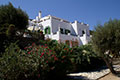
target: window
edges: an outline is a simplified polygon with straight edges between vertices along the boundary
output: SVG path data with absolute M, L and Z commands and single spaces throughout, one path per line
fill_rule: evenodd
M 50 27 L 49 26 L 45 28 L 45 34 L 50 34 Z
M 85 31 L 83 29 L 82 34 L 85 34 Z
M 60 33 L 63 34 L 64 34 L 63 30 L 64 29 L 60 28 Z
M 71 32 L 70 31 L 70 30 L 65 29 L 65 33 L 66 35 Z
M 86 33 L 85 32 L 83 29 L 82 32 L 81 36 L 82 36 Z

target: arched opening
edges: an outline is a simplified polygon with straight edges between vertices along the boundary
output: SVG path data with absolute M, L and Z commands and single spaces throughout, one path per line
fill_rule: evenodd
M 45 34 L 50 34 L 51 32 L 50 31 L 50 27 L 46 27 L 44 31 L 45 31 Z

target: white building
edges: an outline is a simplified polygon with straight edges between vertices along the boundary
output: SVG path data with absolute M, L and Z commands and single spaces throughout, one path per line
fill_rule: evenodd
M 81 22 L 81 23 L 77 21 L 75 21 L 72 23 L 63 19 L 59 18 L 58 18 L 54 16 L 49 15 L 44 17 L 41 17 L 41 11 L 40 11 L 38 16 L 36 16 L 36 19 L 30 20 L 29 19 L 29 24 L 28 29 L 31 30 L 42 30 L 45 35 L 45 39 L 49 38 L 53 40 L 57 40 L 60 44 L 60 42 L 65 43 L 71 46 L 71 47 L 74 46 L 78 45 L 78 46 L 86 44 L 90 41 L 89 25 L 87 24 L 85 24 Z

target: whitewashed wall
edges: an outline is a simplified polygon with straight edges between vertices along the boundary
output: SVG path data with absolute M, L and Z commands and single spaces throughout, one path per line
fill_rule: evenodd
M 39 19 L 40 21 L 40 22 L 35 24 L 37 25 L 38 27 L 40 23 L 43 27 L 43 30 L 47 27 L 49 26 L 51 31 L 51 34 L 45 34 L 46 39 L 47 38 L 50 38 L 54 40 L 62 40 L 60 41 L 65 42 L 67 40 L 73 41 L 77 40 L 79 42 L 79 46 L 82 45 L 87 44 L 90 40 L 90 38 L 89 33 L 90 35 L 89 29 L 89 25 L 82 23 L 78 23 L 80 22 L 76 21 L 73 23 L 71 23 L 65 20 L 52 16 L 48 15 L 50 16 L 46 16 L 44 17 Z M 69 35 L 63 34 L 60 33 L 59 28 L 62 28 L 65 32 L 65 29 L 72 31 L 71 32 Z M 29 25 L 31 25 L 33 22 L 34 24 L 35 18 L 33 21 L 29 21 Z M 85 34 L 82 36 L 82 32 L 84 29 Z M 37 19 L 36 21 L 38 21 Z

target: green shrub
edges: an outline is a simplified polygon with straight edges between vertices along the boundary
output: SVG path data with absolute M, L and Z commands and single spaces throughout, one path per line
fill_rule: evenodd
M 41 45 L 37 44 L 37 45 L 34 43 L 30 45 L 25 47 L 24 50 L 22 50 L 15 44 L 17 43 L 11 43 L 5 51 L 5 52 L 0 59 L 0 78 L 10 80 L 46 80 L 51 79 L 53 80 L 62 79 L 60 80 L 65 79 L 67 73 L 73 72 L 76 68 L 77 71 L 84 71 L 88 69 L 88 65 L 90 69 L 97 66 L 94 66 L 94 62 L 96 65 L 97 59 L 99 62 L 98 58 L 92 50 L 91 45 L 85 45 L 78 47 L 71 48 L 68 46 L 63 44 L 59 44 L 55 41 L 48 41 L 50 42 L 43 41 L 44 44 Z M 77 66 L 74 66 L 75 65 Z
M 56 46 L 54 43 L 54 47 L 53 45 L 52 50 L 54 50 L 55 51 L 58 58 L 58 60 L 55 65 L 56 65 L 54 73 L 55 71 L 57 72 L 53 74 L 58 78 L 61 79 L 64 77 L 65 77 L 66 74 L 72 72 L 72 69 L 73 67 L 71 63 L 71 59 L 72 55 L 71 57 L 72 53 L 71 55 L 72 50 L 73 49 L 69 48 L 70 47 L 64 44 L 60 44 L 56 43 Z
M 30 78 L 31 76 L 33 77 L 38 75 L 37 71 L 38 67 L 39 64 L 31 57 L 33 56 L 27 55 L 21 50 L 19 48 L 15 43 L 11 43 L 11 44 L 6 50 L 2 57 L 0 59 L 0 72 L 1 72 L 0 76 L 2 79 L 13 80 L 22 80 Z
M 38 68 L 39 73 L 41 76 L 45 76 L 47 73 L 47 72 L 51 71 L 49 70 L 55 67 L 51 64 L 55 64 L 53 63 L 58 60 L 56 56 L 55 52 L 49 49 L 48 46 L 45 45 L 45 46 L 38 45 L 38 47 L 34 42 L 31 46 L 25 47 L 25 53 L 28 55 L 32 56 L 33 59 L 37 59 L 38 60 L 39 68 L 38 66 L 39 70 Z
M 34 43 L 31 45 L 24 48 L 24 50 L 22 50 L 15 44 L 17 43 L 11 43 L 11 44 L 6 50 L 2 57 L 0 59 L 0 69 L 1 75 L 0 73 L 0 78 L 10 80 L 20 80 L 33 79 L 42 80 L 55 79 L 59 78 L 63 79 L 69 71 L 71 66 L 71 62 L 69 56 L 69 54 L 70 48 L 65 47 L 65 45 L 58 44 L 60 45 L 55 47 L 57 48 L 52 49 L 54 48 L 50 49 L 47 45 L 46 43 L 43 47 L 43 45 L 37 45 Z
M 26 53 L 33 56 L 34 57 L 38 58 L 39 60 L 39 73 L 42 77 L 39 78 L 44 79 L 55 79 L 59 78 L 63 79 L 66 75 L 67 71 L 68 73 L 70 69 L 69 67 L 71 67 L 71 63 L 70 65 L 71 62 L 69 58 L 69 55 L 70 51 L 69 53 L 70 48 L 68 48 L 61 44 L 56 44 L 60 46 L 56 46 L 56 48 L 54 48 L 50 49 L 47 45 L 46 43 L 43 47 L 43 45 L 37 45 L 33 43 L 31 46 L 25 47 L 25 49 Z
M 102 59 L 98 57 L 95 53 L 92 48 L 92 45 L 90 44 L 84 45 L 77 47 L 70 48 L 70 47 L 64 44 L 60 44 L 56 42 L 58 41 L 51 40 L 49 39 L 45 41 L 41 41 L 42 43 L 48 45 L 48 47 L 54 51 L 55 51 L 55 52 L 57 55 L 59 62 L 60 60 L 59 65 L 62 60 L 62 62 L 67 62 L 65 63 L 67 64 L 61 65 L 61 67 L 62 68 L 58 70 L 62 70 L 63 65 L 64 67 L 64 71 L 67 71 L 63 73 L 67 74 L 65 73 L 69 72 L 73 72 L 78 71 L 76 72 L 81 71 L 88 71 L 99 67 L 103 65 L 104 65 L 104 62 L 101 60 Z M 97 65 L 95 64 L 99 62 L 101 64 L 97 64 Z M 62 64 L 64 63 L 61 63 Z
M 73 59 L 75 63 L 79 63 L 79 64 L 83 62 L 84 61 L 88 61 L 86 62 L 90 63 L 90 57 L 97 57 L 95 53 L 93 51 L 91 47 L 91 45 L 83 45 L 79 47 L 73 47 L 73 55 L 74 59 Z
M 73 53 L 72 51 L 73 57 L 71 59 L 74 65 L 75 70 L 74 68 L 75 72 L 78 71 L 76 72 L 83 71 L 87 71 L 92 70 L 99 67 L 104 65 L 103 60 L 95 54 L 92 48 L 92 45 L 90 44 L 86 44 L 88 45 L 83 45 L 79 47 L 73 47 Z M 96 63 L 100 62 L 99 63 L 99 64 Z

